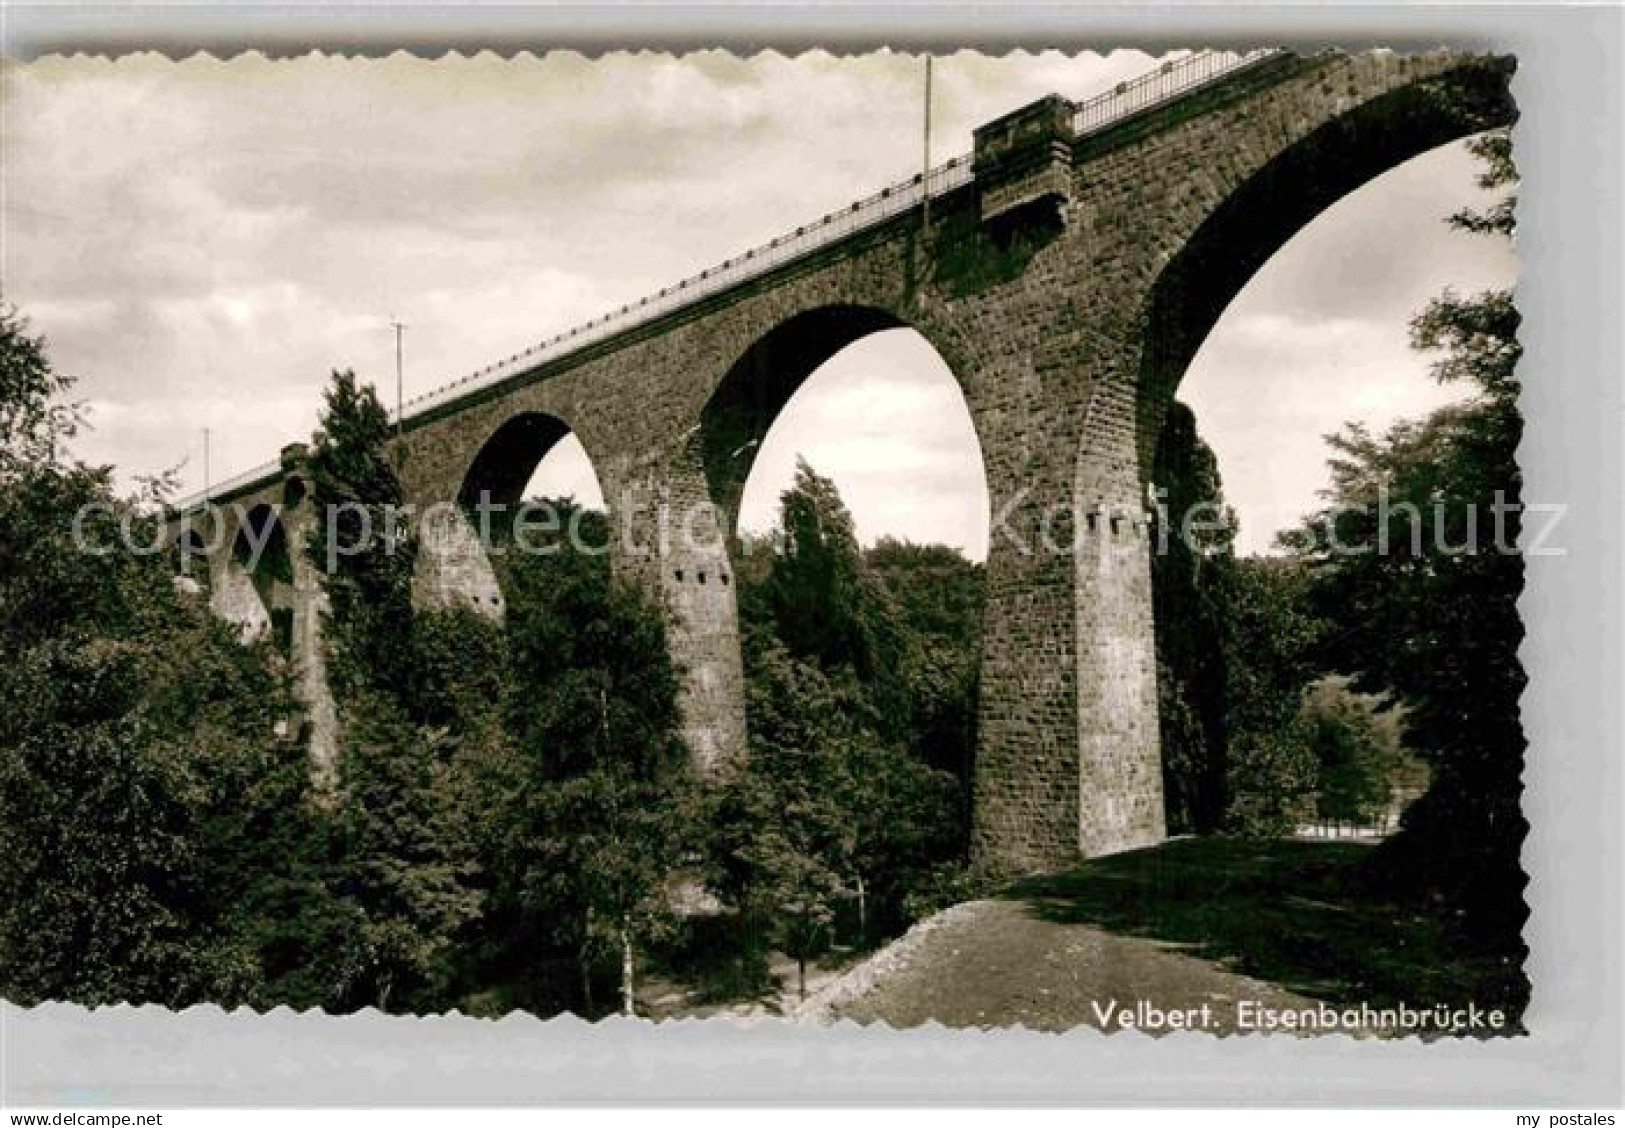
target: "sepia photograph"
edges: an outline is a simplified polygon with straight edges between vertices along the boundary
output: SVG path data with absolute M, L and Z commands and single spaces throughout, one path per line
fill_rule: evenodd
M 1517 56 L 1490 48 L 1307 50 L 1194 42 L 1170 50 L 343 54 L 57 54 L 4 62 L 0 343 L 0 994 L 9 1004 L 548 1018 L 876 1028 L 1410 1040 L 1517 1040 L 1530 1034 L 1521 596 L 1530 559 L 1565 554 L 1581 534 L 1556 498 L 1526 494 L 1521 466 Z

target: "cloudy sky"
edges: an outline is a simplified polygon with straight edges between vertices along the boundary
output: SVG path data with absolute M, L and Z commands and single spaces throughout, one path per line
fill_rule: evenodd
M 131 475 L 179 465 L 187 488 L 202 485 L 202 429 L 213 431 L 213 480 L 261 462 L 312 429 L 328 371 L 350 365 L 394 397 L 392 315 L 407 322 L 405 391 L 409 397 L 731 256 L 918 170 L 922 65 L 916 56 L 642 55 L 591 60 L 574 55 L 378 60 L 49 59 L 5 70 L 0 95 L 0 273 L 5 295 L 47 335 L 57 366 L 76 375 L 93 423 L 78 453 Z M 1257 548 L 1312 503 L 1324 479 L 1322 434 L 1353 418 L 1381 426 L 1444 401 L 1406 341 L 1406 317 L 1446 284 L 1472 290 L 1513 280 L 1513 253 L 1495 240 L 1450 233 L 1440 217 L 1478 198 L 1471 158 L 1453 146 L 1411 162 L 1342 202 L 1275 256 L 1225 314 L 1180 390 L 1218 454 L 1229 497 L 1242 513 L 1245 546 Z M 919 337 L 900 331 L 870 337 L 837 356 L 802 389 L 765 443 L 747 491 L 744 524 L 766 526 L 799 451 L 840 484 L 866 541 L 884 533 L 984 550 L 987 502 L 970 422 L 947 370 Z M 934 138 L 939 159 L 968 150 L 973 126 L 1051 91 L 1080 99 L 1155 65 L 1145 54 L 955 56 L 935 64 Z M 592 497 L 591 473 L 576 447 L 550 457 L 535 485 Z

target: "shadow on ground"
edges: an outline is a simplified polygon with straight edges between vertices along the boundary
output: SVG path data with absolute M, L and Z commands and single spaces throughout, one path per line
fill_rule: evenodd
M 1113 933 L 1155 939 L 1235 971 L 1332 1004 L 1478 1004 L 1520 1015 L 1529 998 L 1521 952 L 1490 951 L 1463 934 L 1448 916 L 1389 900 L 1363 880 L 1358 864 L 1370 855 L 1370 846 L 1344 843 L 1193 838 L 1088 862 L 1073 871 L 1021 881 L 1002 896 L 1024 902 L 1035 915 L 1052 922 L 1093 925 Z

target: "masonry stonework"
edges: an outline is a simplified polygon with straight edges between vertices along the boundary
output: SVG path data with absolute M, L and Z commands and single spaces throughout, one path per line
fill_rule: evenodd
M 328 680 L 323 630 L 327 601 L 319 567 L 309 559 L 307 548 L 318 518 L 305 486 L 304 447 L 296 443 L 284 449 L 279 478 L 214 503 L 206 512 L 194 512 L 177 518 L 176 539 L 196 546 L 181 556 L 189 573 L 201 556 L 202 581 L 207 584 L 209 606 L 215 614 L 239 627 L 244 642 L 269 636 L 291 670 L 305 714 L 295 720 L 304 731 L 314 778 L 323 787 L 336 781 L 339 723 Z
M 668 609 L 671 652 L 684 673 L 686 733 L 700 767 L 715 776 L 747 755 L 732 553 L 740 498 L 758 443 L 799 383 L 838 349 L 882 328 L 912 327 L 936 348 L 960 384 L 981 448 L 994 522 L 989 550 L 974 805 L 974 851 L 992 870 L 1019 874 L 1157 842 L 1164 834 L 1147 519 L 1150 453 L 1178 381 L 1218 314 L 1259 266 L 1310 219 L 1360 184 L 1429 148 L 1512 120 L 1506 59 L 1442 52 L 1423 55 L 1280 56 L 1079 138 L 1062 101 L 1048 99 L 979 130 L 974 183 L 933 198 L 928 233 L 916 208 L 755 277 L 407 420 L 400 466 L 407 499 L 421 509 L 466 498 L 472 484 L 522 485 L 547 443 L 574 431 L 597 469 L 610 515 L 617 571 L 643 584 Z M 423 601 L 466 599 L 499 613 L 495 583 L 464 540 L 434 528 L 437 547 L 416 590 Z M 301 661 L 319 670 L 315 628 L 304 629 Z M 319 618 L 314 597 L 305 597 L 298 614 Z

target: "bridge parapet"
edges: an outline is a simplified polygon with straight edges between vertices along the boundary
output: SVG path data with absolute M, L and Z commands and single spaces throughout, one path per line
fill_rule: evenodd
M 1045 199 L 1064 200 L 1070 196 L 1071 177 L 1071 144 L 1074 139 L 1075 104 L 1057 95 L 1049 95 L 983 126 L 974 131 L 974 171 L 980 199 L 980 214 L 984 223 Z
M 1163 63 L 1155 70 L 1118 84 L 1113 89 L 1074 105 L 1071 125 L 1073 135 L 1082 138 L 1116 126 L 1148 109 L 1155 108 L 1185 97 L 1265 61 L 1288 56 L 1288 52 L 1272 47 L 1243 51 L 1201 50 Z

